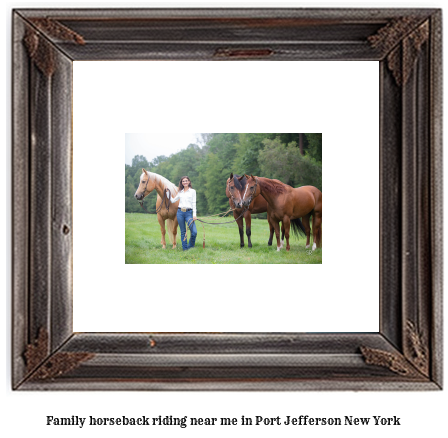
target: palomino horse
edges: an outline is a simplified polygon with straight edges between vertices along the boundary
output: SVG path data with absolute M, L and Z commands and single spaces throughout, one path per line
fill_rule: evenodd
M 251 237 L 251 215 L 254 214 L 263 213 L 267 212 L 268 204 L 266 200 L 261 196 L 255 197 L 250 203 L 248 208 L 243 208 L 242 199 L 242 195 L 246 187 L 246 176 L 233 175 L 232 172 L 226 183 L 226 194 L 229 199 L 229 204 L 233 211 L 233 215 L 238 225 L 240 237 L 240 247 L 244 247 L 243 216 L 246 223 L 246 233 L 248 241 L 248 247 L 252 248 Z M 270 235 L 268 245 L 272 245 L 272 241 L 274 229 L 270 224 Z M 284 238 L 284 229 L 282 225 L 282 242 Z
M 289 251 L 290 247 L 289 243 L 290 227 L 292 223 L 294 232 L 294 222 L 300 218 L 304 219 L 303 224 L 307 238 L 306 246 L 308 249 L 310 242 L 310 227 L 309 223 L 311 214 L 313 217 L 313 251 L 317 247 L 321 247 L 322 241 L 321 225 L 322 221 L 322 192 L 314 186 L 305 186 L 297 188 L 293 188 L 277 180 L 260 177 L 248 176 L 246 174 L 248 188 L 246 190 L 242 200 L 243 205 L 247 205 L 250 200 L 261 194 L 268 203 L 268 219 L 273 226 L 276 234 L 277 242 L 277 250 L 281 249 L 279 234 L 279 222 L 281 221 L 285 229 L 285 235 L 287 243 L 286 250 Z
M 174 244 L 172 249 L 176 248 L 177 228 L 178 227 L 177 214 L 178 205 L 179 201 L 170 205 L 169 210 L 166 205 L 162 205 L 167 187 L 171 192 L 171 196 L 174 197 L 178 191 L 178 187 L 167 179 L 160 175 L 142 169 L 139 186 L 134 196 L 140 202 L 154 190 L 157 190 L 157 198 L 156 202 L 157 218 L 160 225 L 162 237 L 161 242 L 163 249 L 166 249 L 165 233 L 166 235 L 165 222 L 167 220 L 167 227 L 170 243 Z

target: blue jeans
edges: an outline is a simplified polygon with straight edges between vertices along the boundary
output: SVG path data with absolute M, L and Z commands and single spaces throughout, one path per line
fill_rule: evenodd
M 197 234 L 197 231 L 195 223 L 193 220 L 193 212 L 192 210 L 184 212 L 179 208 L 177 211 L 177 218 L 181 232 L 181 239 L 182 247 L 184 251 L 194 247 Z M 189 227 L 191 232 L 190 240 L 187 245 L 186 234 L 186 222 Z

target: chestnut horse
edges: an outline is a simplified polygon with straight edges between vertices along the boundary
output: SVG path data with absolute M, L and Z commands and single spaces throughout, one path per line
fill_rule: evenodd
M 140 182 L 134 197 L 140 202 L 154 190 L 157 192 L 156 208 L 157 212 L 157 218 L 160 225 L 162 237 L 161 242 L 163 249 L 166 249 L 165 233 L 166 235 L 165 222 L 167 220 L 167 227 L 170 243 L 173 244 L 173 249 L 176 248 L 177 229 L 178 225 L 177 216 L 177 212 L 179 201 L 170 205 L 167 204 L 162 205 L 162 201 L 165 199 L 166 187 L 171 191 L 171 196 L 174 197 L 178 191 L 178 187 L 167 179 L 160 175 L 142 169 L 142 173 L 140 177 Z M 171 208 L 168 209 L 167 205 Z
M 321 247 L 322 241 L 321 225 L 322 221 L 322 192 L 314 186 L 305 186 L 297 188 L 290 187 L 280 181 L 261 177 L 247 176 L 247 188 L 242 198 L 243 205 L 247 205 L 248 202 L 260 195 L 264 197 L 268 204 L 268 219 L 274 228 L 277 240 L 277 250 L 281 249 L 279 234 L 279 222 L 281 221 L 285 229 L 285 235 L 287 243 L 286 250 L 290 250 L 289 240 L 291 223 L 293 227 L 294 232 L 294 224 L 297 219 L 302 218 L 307 238 L 306 246 L 308 249 L 310 242 L 310 216 L 313 216 L 313 251 L 317 247 Z
M 266 200 L 261 196 L 255 197 L 250 203 L 248 208 L 243 208 L 242 199 L 242 195 L 246 186 L 246 176 L 234 175 L 232 172 L 226 183 L 226 194 L 229 199 L 229 204 L 233 211 L 233 215 L 238 225 L 240 237 L 240 247 L 244 247 L 243 216 L 246 223 L 246 233 L 248 240 L 248 247 L 252 248 L 251 237 L 251 215 L 254 214 L 263 213 L 267 212 L 268 204 Z M 269 223 L 270 229 L 270 236 L 268 242 L 268 246 L 272 245 L 274 229 Z M 282 225 L 282 243 L 284 239 L 284 228 Z

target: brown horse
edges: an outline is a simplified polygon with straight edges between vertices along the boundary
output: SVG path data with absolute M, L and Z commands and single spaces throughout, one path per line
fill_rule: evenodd
M 300 218 L 304 219 L 303 224 L 307 238 L 306 246 L 308 249 L 310 242 L 310 216 L 313 216 L 313 250 L 322 245 L 322 235 L 321 231 L 322 215 L 322 192 L 314 186 L 305 186 L 297 188 L 290 187 L 280 181 L 261 177 L 248 176 L 246 175 L 248 187 L 242 199 L 243 205 L 247 205 L 248 201 L 261 194 L 265 199 L 269 205 L 268 212 L 268 220 L 273 226 L 276 234 L 277 242 L 277 250 L 281 249 L 279 234 L 279 222 L 281 221 L 285 229 L 285 235 L 287 243 L 286 250 L 289 251 L 290 247 L 289 242 L 290 230 L 291 224 L 293 227 L 293 231 L 298 231 L 296 220 Z
M 267 213 L 268 203 L 262 196 L 255 197 L 250 203 L 248 208 L 243 207 L 242 199 L 242 195 L 246 186 L 246 176 L 234 175 L 232 172 L 226 183 L 226 194 L 229 199 L 229 204 L 233 211 L 233 215 L 238 225 L 240 237 L 240 247 L 244 247 L 244 242 L 243 219 L 244 217 L 246 224 L 246 233 L 248 241 L 248 247 L 252 248 L 251 237 L 251 214 Z M 268 242 L 268 246 L 272 245 L 274 229 L 269 223 L 270 229 L 270 236 Z M 282 225 L 282 242 L 284 238 L 284 228 Z
M 176 248 L 177 229 L 178 225 L 177 216 L 177 212 L 179 201 L 171 204 L 169 210 L 166 205 L 162 205 L 162 200 L 164 199 L 166 188 L 168 188 L 171 192 L 171 196 L 174 197 L 178 191 L 178 187 L 162 176 L 142 169 L 142 173 L 140 177 L 140 182 L 134 197 L 140 202 L 154 190 L 157 190 L 157 198 L 156 202 L 157 218 L 160 225 L 162 237 L 161 242 L 163 249 L 166 249 L 165 233 L 166 235 L 165 221 L 167 221 L 167 227 L 170 243 L 174 244 L 172 249 Z

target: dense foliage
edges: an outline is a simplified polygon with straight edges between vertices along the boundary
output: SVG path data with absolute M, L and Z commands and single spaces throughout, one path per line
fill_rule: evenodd
M 142 212 L 141 208 L 133 196 L 139 183 L 142 168 L 160 174 L 177 185 L 182 176 L 188 175 L 197 194 L 197 209 L 199 217 L 224 211 L 228 208 L 228 199 L 225 193 L 226 180 L 232 172 L 241 175 L 245 173 L 276 179 L 295 187 L 303 185 L 313 185 L 322 190 L 322 133 L 302 134 L 253 134 L 222 133 L 218 134 L 201 134 L 202 145 L 191 144 L 185 149 L 168 157 L 161 155 L 149 162 L 143 155 L 134 156 L 131 166 L 125 164 L 125 212 Z M 148 195 L 145 201 L 146 208 L 150 211 L 155 210 L 156 194 Z

